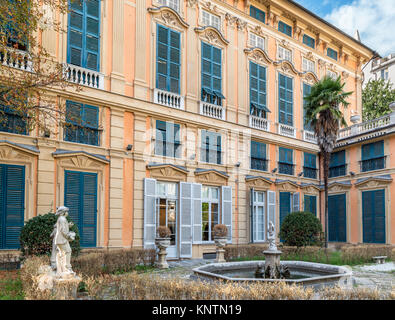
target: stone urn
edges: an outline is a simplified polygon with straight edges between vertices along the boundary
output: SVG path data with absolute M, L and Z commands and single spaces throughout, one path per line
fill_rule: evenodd
M 156 264 L 160 269 L 165 269 L 169 268 L 169 266 L 166 260 L 167 253 L 166 249 L 170 246 L 171 239 L 170 236 L 171 232 L 169 228 L 167 227 L 158 227 L 157 230 L 157 236 L 155 239 L 155 244 L 158 249 L 158 260 Z
M 215 225 L 213 230 L 214 234 L 214 240 L 216 247 L 216 258 L 215 262 L 217 263 L 221 263 L 226 262 L 225 258 L 224 257 L 225 252 L 224 248 L 226 245 L 228 240 L 227 236 L 227 232 L 228 232 L 226 225 L 222 225 L 218 224 L 220 225 Z

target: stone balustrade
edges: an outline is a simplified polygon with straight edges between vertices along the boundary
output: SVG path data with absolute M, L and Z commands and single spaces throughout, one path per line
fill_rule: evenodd
M 0 63 L 5 66 L 14 68 L 19 69 L 25 71 L 32 72 L 32 62 L 28 52 L 12 48 L 7 47 L 4 47 L 0 48 Z
M 303 133 L 303 140 L 309 142 L 313 143 L 317 143 L 317 139 L 314 132 L 304 130 Z
M 184 104 L 184 98 L 181 96 L 177 94 L 157 89 L 154 89 L 154 103 L 160 104 L 169 107 L 177 109 L 184 110 L 185 109 Z
M 249 123 L 251 128 L 253 128 L 265 131 L 270 131 L 270 124 L 268 120 L 263 118 L 258 117 L 251 115 L 249 117 Z
M 64 73 L 67 80 L 76 84 L 93 88 L 104 90 L 104 76 L 102 73 L 84 68 L 77 66 L 69 64 L 64 64 Z
M 211 104 L 207 102 L 200 101 L 200 114 L 210 117 L 218 119 L 225 120 L 225 111 L 223 107 L 217 105 Z
M 297 128 L 293 127 L 283 124 L 279 123 L 278 126 L 278 134 L 285 136 L 292 137 L 292 138 L 296 138 L 296 129 Z
M 353 125 L 349 127 L 339 130 L 338 136 L 338 140 L 340 140 L 352 137 L 358 135 L 370 132 L 390 125 L 394 125 L 395 123 L 395 117 L 391 115 L 393 114 L 389 114 L 382 117 Z

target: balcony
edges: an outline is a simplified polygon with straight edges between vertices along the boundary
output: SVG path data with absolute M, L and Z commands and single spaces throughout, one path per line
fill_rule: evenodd
M 154 89 L 154 103 L 160 104 L 169 107 L 181 110 L 185 110 L 184 102 L 184 98 L 181 96 L 177 94 L 157 89 Z
M 372 120 L 367 121 L 362 123 L 352 125 L 352 126 L 339 130 L 338 137 L 338 141 L 344 139 L 348 138 L 373 131 L 379 129 L 381 129 L 387 126 L 395 124 L 395 117 L 391 117 L 391 113 L 382 117 Z
M 251 168 L 252 170 L 267 171 L 268 165 L 268 161 L 267 159 L 263 159 L 251 157 Z
M 225 111 L 223 107 L 206 102 L 202 101 L 200 101 L 200 114 L 213 118 L 224 120 L 225 120 Z
M 329 178 L 337 177 L 341 176 L 345 176 L 346 174 L 347 165 L 345 164 L 343 165 L 331 167 L 329 169 Z
M 12 48 L 7 47 L 3 47 L 1 48 L 0 49 L 0 63 L 5 66 L 25 71 L 32 72 L 32 62 L 28 53 L 28 52 Z
M 317 173 L 318 169 L 314 168 L 307 167 L 303 167 L 303 174 L 305 178 L 317 179 Z
M 98 89 L 104 90 L 104 74 L 99 72 L 87 69 L 77 66 L 69 64 L 64 64 L 64 72 L 66 80 L 76 84 L 93 88 Z
M 263 118 L 258 117 L 251 115 L 249 117 L 249 123 L 251 128 L 253 128 L 264 131 L 270 131 L 270 124 L 268 120 Z
M 363 172 L 371 171 L 376 170 L 384 169 L 386 166 L 386 156 L 381 157 L 372 159 L 364 160 L 360 161 L 360 171 Z
M 279 123 L 278 126 L 278 134 L 285 136 L 292 137 L 292 138 L 296 138 L 296 128 L 294 128 L 294 127 Z
M 317 141 L 317 138 L 314 132 L 304 130 L 303 133 L 303 140 L 308 142 L 315 143 L 316 145 Z
M 294 164 L 290 164 L 281 162 L 278 162 L 279 173 L 282 174 L 290 175 L 294 175 Z

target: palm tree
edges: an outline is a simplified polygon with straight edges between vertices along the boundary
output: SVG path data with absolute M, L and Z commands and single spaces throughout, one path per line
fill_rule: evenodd
M 313 86 L 309 95 L 305 97 L 305 122 L 311 126 L 314 130 L 323 160 L 323 168 L 325 195 L 325 247 L 328 248 L 328 186 L 329 166 L 330 156 L 335 146 L 340 125 L 347 126 L 347 124 L 340 109 L 341 104 L 346 108 L 349 104 L 346 100 L 348 96 L 353 92 L 344 92 L 345 83 L 341 84 L 341 78 L 339 77 L 335 80 L 330 77 L 326 76 Z

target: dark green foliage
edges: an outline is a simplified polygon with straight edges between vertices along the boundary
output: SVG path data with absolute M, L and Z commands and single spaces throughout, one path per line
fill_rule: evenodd
M 50 236 L 58 217 L 53 213 L 49 213 L 44 215 L 40 215 L 29 220 L 27 222 L 21 230 L 20 239 L 21 250 L 23 256 L 38 255 L 50 255 L 52 250 L 52 244 L 53 238 Z M 71 249 L 74 256 L 78 255 L 80 251 L 80 238 L 77 225 L 75 223 L 69 230 L 76 233 L 75 240 L 70 242 Z M 67 219 L 70 223 L 71 219 L 68 215 Z
M 282 239 L 284 239 L 285 245 L 292 246 L 300 247 L 307 246 L 320 245 L 320 236 L 322 229 L 321 223 L 316 217 L 316 216 L 309 212 L 292 212 L 285 217 L 281 225 L 279 237 Z

